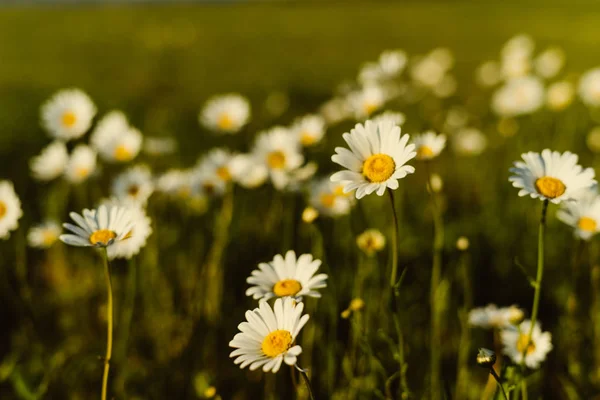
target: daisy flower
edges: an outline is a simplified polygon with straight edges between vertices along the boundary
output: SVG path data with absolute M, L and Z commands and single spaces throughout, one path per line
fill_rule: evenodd
M 103 159 L 108 162 L 126 162 L 130 161 L 136 157 L 140 150 L 142 145 L 142 134 L 136 129 L 130 126 L 124 114 L 119 111 L 111 111 L 100 120 L 90 138 L 90 143 L 98 152 Z
M 66 146 L 62 141 L 55 141 L 43 149 L 39 155 L 34 157 L 30 161 L 30 167 L 32 176 L 37 180 L 42 181 L 50 181 L 62 175 L 66 167 L 68 160 L 68 154 Z
M 107 247 L 116 242 L 128 239 L 130 233 L 134 227 L 134 222 L 127 208 L 101 205 L 99 208 L 94 210 L 84 209 L 81 215 L 74 212 L 70 212 L 70 216 L 77 225 L 69 223 L 64 223 L 63 227 L 72 233 L 60 235 L 59 239 L 68 245 L 84 247 Z
M 379 65 L 378 63 L 380 69 L 386 77 L 392 78 L 398 75 L 402 72 L 406 65 L 408 60 L 406 53 L 402 50 L 387 50 L 382 52 L 379 58 Z
M 542 332 L 540 323 L 536 323 L 530 339 L 529 334 L 531 324 L 531 320 L 525 320 L 517 327 L 513 327 L 501 330 L 501 341 L 503 345 L 503 353 L 509 356 L 515 364 L 520 364 L 523 359 L 523 353 L 525 353 L 525 365 L 532 369 L 539 368 L 540 364 L 545 360 L 546 356 L 553 348 L 551 341 L 551 333 L 547 332 Z
M 462 128 L 452 136 L 452 140 L 453 150 L 460 155 L 479 155 L 487 148 L 487 138 L 481 131 L 475 128 Z
M 371 256 L 380 251 L 384 249 L 386 242 L 385 236 L 377 229 L 368 229 L 359 235 L 356 240 L 357 246 L 367 255 Z
M 318 115 L 308 115 L 296 120 L 290 129 L 304 147 L 309 147 L 315 145 L 321 141 L 325 133 L 325 122 L 324 118 Z
M 154 190 L 154 185 L 151 172 L 149 167 L 145 165 L 137 165 L 126 170 L 117 176 L 112 185 L 112 195 L 119 201 L 125 204 L 145 206 L 149 198 L 152 194 Z
M 310 191 L 309 204 L 313 207 L 320 213 L 327 216 L 335 217 L 348 214 L 354 202 L 354 197 L 348 193 L 344 193 L 343 190 L 344 186 L 339 183 L 333 183 L 329 178 L 326 178 L 315 181 L 311 186 Z
M 236 177 L 241 175 L 247 171 L 240 170 L 240 165 L 233 162 L 235 155 L 228 150 L 223 148 L 217 148 L 212 150 L 206 155 L 199 159 L 193 170 L 195 174 L 193 178 L 207 194 L 213 194 L 222 195 L 225 191 L 229 183 Z
M 479 66 L 476 70 L 475 75 L 476 82 L 481 86 L 485 88 L 491 87 L 496 85 L 502 81 L 502 75 L 500 65 L 495 61 L 486 61 Z
M 416 153 L 417 151 L 416 160 L 427 160 L 432 159 L 438 156 L 444 148 L 446 143 L 446 136 L 442 134 L 437 134 L 433 131 L 429 131 L 422 134 L 416 135 L 413 138 L 413 142 L 416 147 Z
M 410 70 L 411 76 L 414 82 L 420 86 L 427 88 L 434 88 L 442 81 L 447 71 L 447 66 L 440 62 L 435 58 L 428 55 L 416 59 L 413 63 Z
M 252 153 L 267 167 L 272 183 L 278 188 L 284 187 L 288 182 L 288 172 L 295 170 L 301 167 L 304 161 L 304 157 L 301 151 L 300 144 L 294 135 L 288 129 L 281 127 L 274 127 L 267 131 L 260 133 L 256 141 Z
M 142 248 L 146 245 L 147 239 L 153 231 L 151 224 L 151 220 L 141 206 L 136 204 L 119 202 L 118 200 L 112 199 L 106 203 L 106 206 L 111 206 L 116 207 L 120 206 L 126 209 L 130 219 L 133 223 L 131 230 L 125 234 L 126 240 L 116 241 L 107 248 L 108 256 L 110 260 L 117 258 L 131 259 L 133 256 L 138 254 Z
M 534 67 L 536 72 L 539 76 L 547 79 L 555 77 L 560 71 L 564 65 L 565 61 L 565 56 L 564 51 L 556 47 L 552 47 L 547 49 L 538 55 L 534 61 Z
M 62 230 L 61 225 L 54 221 L 47 221 L 32 227 L 31 227 L 27 235 L 27 238 L 29 246 L 34 248 L 45 249 L 49 248 L 57 241 Z
M 502 329 L 521 322 L 524 315 L 523 311 L 515 305 L 508 307 L 499 308 L 494 304 L 490 304 L 485 307 L 477 308 L 470 310 L 468 317 L 468 321 L 469 325 L 486 329 Z
M 10 231 L 14 230 L 18 228 L 18 221 L 22 215 L 21 203 L 14 190 L 12 182 L 8 181 L 0 181 L 0 239 L 5 239 L 9 237 Z
M 510 170 L 513 174 L 509 179 L 513 186 L 520 189 L 518 195 L 523 196 L 528 195 L 532 198 L 537 198 L 557 204 L 564 200 L 574 200 L 580 192 L 596 183 L 594 170 L 590 168 L 584 169 L 578 164 L 578 156 L 570 152 L 561 153 L 545 149 L 541 153 L 529 152 L 521 155 L 524 162 L 518 160 Z
M 253 154 L 237 154 L 231 160 L 231 169 L 233 173 L 233 180 L 243 187 L 249 189 L 256 188 L 265 183 L 269 175 L 267 166 Z
M 544 87 L 540 79 L 532 76 L 510 79 L 506 84 L 498 89 L 494 94 L 492 100 L 492 109 L 498 115 L 504 117 L 513 117 L 532 113 L 539 109 L 544 103 L 545 98 Z
M 600 198 L 595 187 L 584 191 L 575 202 L 565 202 L 561 204 L 561 207 L 557 214 L 558 219 L 570 226 L 574 228 L 574 233 L 576 237 L 584 240 L 588 240 L 600 230 Z
M 217 132 L 231 134 L 237 133 L 244 125 L 248 123 L 250 116 L 250 104 L 247 99 L 239 94 L 234 93 L 216 96 L 208 100 L 200 113 L 199 119 L 201 124 L 207 128 Z
M 414 172 L 414 167 L 404 164 L 416 156 L 415 144 L 408 144 L 409 138 L 407 134 L 401 136 L 401 129 L 388 121 L 375 124 L 369 120 L 363 125 L 359 123 L 349 133 L 345 133 L 343 137 L 350 149 L 339 147 L 335 149 L 336 153 L 331 160 L 348 169 L 334 173 L 331 177 L 331 181 L 343 183 L 345 194 L 356 189 L 356 198 L 358 199 L 375 192 L 381 197 L 387 188 L 394 190 L 398 188 L 398 180 L 403 178 L 407 175 Z
M 386 111 L 373 117 L 371 120 L 373 123 L 377 124 L 381 122 L 390 121 L 394 125 L 402 126 L 405 123 L 406 119 L 405 115 L 403 113 L 391 111 Z
M 41 119 L 42 125 L 54 138 L 67 141 L 81 137 L 90 127 L 93 119 L 96 113 L 96 108 L 89 96 L 79 89 L 66 89 L 58 92 L 43 104 L 41 108 Z
M 566 81 L 560 81 L 552 84 L 548 86 L 547 90 L 546 99 L 546 103 L 549 109 L 555 111 L 559 111 L 564 109 L 570 105 L 575 95 L 575 90 L 573 86 L 570 82 Z
M 236 349 L 229 356 L 237 358 L 233 362 L 240 365 L 240 369 L 249 366 L 250 371 L 262 367 L 263 371 L 276 373 L 280 369 L 282 361 L 291 366 L 296 364 L 298 355 L 303 351 L 299 345 L 294 345 L 296 338 L 303 327 L 309 319 L 309 315 L 302 315 L 304 304 L 295 302 L 292 298 L 276 299 L 273 309 L 267 302 L 260 302 L 259 307 L 251 311 L 246 311 L 246 322 L 242 322 L 238 327 L 241 332 L 235 335 L 228 345 Z
M 161 175 L 156 181 L 156 190 L 165 194 L 183 199 L 186 199 L 193 195 L 192 175 L 192 171 L 186 170 L 171 169 Z
M 380 87 L 376 85 L 368 85 L 360 90 L 350 93 L 347 98 L 347 101 L 350 108 L 354 113 L 357 118 L 367 118 L 383 106 L 386 100 L 386 96 L 384 90 Z
M 291 250 L 286 253 L 285 258 L 281 255 L 276 255 L 273 260 L 268 263 L 260 263 L 257 270 L 252 271 L 251 276 L 247 278 L 247 283 L 254 285 L 246 290 L 246 296 L 251 296 L 255 299 L 266 300 L 275 297 L 292 297 L 299 301 L 305 296 L 321 298 L 321 294 L 316 290 L 326 287 L 327 274 L 319 274 L 315 275 L 321 264 L 320 260 L 313 259 L 312 254 L 306 254 L 300 255 L 297 259 L 295 252 Z
M 76 184 L 80 183 L 86 180 L 96 171 L 97 161 L 97 153 L 90 147 L 86 145 L 78 145 L 73 151 L 69 158 L 65 171 L 65 178 L 70 182 Z
M 581 76 L 579 83 L 578 89 L 578 93 L 583 103 L 590 107 L 596 107 L 600 106 L 600 67 L 588 71 Z

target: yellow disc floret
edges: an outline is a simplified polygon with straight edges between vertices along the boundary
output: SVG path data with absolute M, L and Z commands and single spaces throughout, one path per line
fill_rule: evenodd
M 101 230 L 98 230 L 92 233 L 89 238 L 91 244 L 94 245 L 108 246 L 117 236 L 115 232 L 105 229 Z
M 392 157 L 386 154 L 376 154 L 367 158 L 364 163 L 362 173 L 369 182 L 379 183 L 384 182 L 392 176 L 396 167 L 395 163 Z
M 578 228 L 584 231 L 591 232 L 595 232 L 597 227 L 597 223 L 594 219 L 587 217 L 583 217 L 579 219 L 578 224 Z
M 68 128 L 73 126 L 76 122 L 76 116 L 73 112 L 69 111 L 67 111 L 62 114 L 61 120 L 63 125 Z
M 271 151 L 267 156 L 267 163 L 271 169 L 282 169 L 285 165 L 286 158 L 284 153 L 281 151 Z
M 303 146 L 310 146 L 314 144 L 315 144 L 316 140 L 315 136 L 309 132 L 306 132 L 302 133 L 300 141 Z
M 320 200 L 322 205 L 327 208 L 331 208 L 333 207 L 335 203 L 336 195 L 331 193 L 325 193 L 320 196 Z
M 273 358 L 287 351 L 291 347 L 292 341 L 292 336 L 290 332 L 286 330 L 275 330 L 267 335 L 263 341 L 261 347 L 264 354 L 269 357 Z
M 224 113 L 219 116 L 217 123 L 219 129 L 224 130 L 228 130 L 233 128 L 233 121 L 230 116 L 226 113 Z
M 131 152 L 125 145 L 121 144 L 115 148 L 114 154 L 114 158 L 118 161 L 128 161 L 132 158 L 132 154 Z
M 222 180 L 226 182 L 230 181 L 232 178 L 231 174 L 228 168 L 224 166 L 220 166 L 222 167 L 217 168 L 216 173 L 218 177 Z
M 1 201 L 0 202 L 0 218 L 4 217 L 5 216 L 7 212 L 7 208 L 5 203 Z
M 518 339 L 516 344 L 517 350 L 521 353 L 526 352 L 526 354 L 530 354 L 535 351 L 535 345 L 533 341 L 530 341 L 530 336 L 526 334 L 521 334 Z M 526 346 L 527 346 L 527 350 L 525 351 Z
M 553 199 L 559 197 L 565 193 L 566 187 L 563 182 L 558 179 L 551 177 L 546 176 L 540 178 L 535 181 L 535 185 L 538 192 L 549 199 Z
M 295 295 L 302 290 L 302 285 L 297 280 L 291 279 L 285 279 L 276 283 L 273 288 L 273 292 L 280 297 L 291 296 Z
M 428 146 L 423 145 L 418 147 L 417 152 L 417 158 L 420 159 L 428 159 L 433 157 L 434 153 L 432 149 Z

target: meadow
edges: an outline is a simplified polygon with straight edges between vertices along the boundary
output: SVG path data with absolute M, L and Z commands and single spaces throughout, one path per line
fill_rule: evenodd
M 0 397 L 8 399 L 282 399 L 501 399 L 592 399 L 600 396 L 600 248 L 594 235 L 600 230 L 600 199 L 590 173 L 600 167 L 600 83 L 598 47 L 600 7 L 592 2 L 455 2 L 338 2 L 114 5 L 5 6 L 0 12 Z M 277 372 L 240 368 L 229 354 L 250 339 L 234 341 L 248 313 L 258 307 L 299 311 L 310 317 L 297 336 L 270 336 L 251 355 L 284 361 Z M 289 250 L 296 251 L 298 268 L 320 259 L 317 273 L 328 277 L 310 281 L 289 276 L 276 283 L 254 271 L 276 267 Z M 347 186 L 350 174 L 340 175 L 354 159 L 339 148 L 361 153 L 348 137 L 369 141 L 371 148 L 353 178 L 372 185 L 368 194 Z M 69 230 L 39 223 L 79 224 L 89 239 L 58 238 Z M 396 171 L 411 166 L 391 179 L 383 153 L 394 157 Z M 531 318 L 541 324 L 541 333 L 526 334 Z M 106 362 L 108 328 L 113 335 L 110 363 Z M 373 136 L 388 144 L 376 152 Z M 105 221 L 124 219 L 120 230 Z M 97 211 L 77 221 L 84 208 Z M 52 145 L 52 156 L 38 157 Z M 346 178 L 329 183 L 333 173 Z M 126 209 L 119 218 L 109 210 Z M 547 157 L 544 148 L 559 152 Z

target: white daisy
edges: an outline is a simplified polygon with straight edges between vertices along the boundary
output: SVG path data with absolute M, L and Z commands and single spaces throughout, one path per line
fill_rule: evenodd
M 262 367 L 263 371 L 276 373 L 280 369 L 282 361 L 291 366 L 296 364 L 298 355 L 303 351 L 299 345 L 294 345 L 296 338 L 303 327 L 309 319 L 308 315 L 302 315 L 304 304 L 295 302 L 292 298 L 276 299 L 273 309 L 267 302 L 260 302 L 259 307 L 251 311 L 246 312 L 246 321 L 237 326 L 241 332 L 235 335 L 229 346 L 237 349 L 229 355 L 236 358 L 233 362 L 243 368 L 249 366 L 250 371 Z
M 32 158 L 30 162 L 30 167 L 32 175 L 35 179 L 42 181 L 50 181 L 62 175 L 68 162 L 68 154 L 66 146 L 63 142 L 59 141 L 53 142 L 43 149 L 39 155 Z
M 233 180 L 241 186 L 249 189 L 256 188 L 265 183 L 269 176 L 268 169 L 264 162 L 254 155 L 252 154 L 238 154 L 233 157 L 231 161 L 231 167 L 233 174 Z
M 379 67 L 380 69 L 386 77 L 391 78 L 397 76 L 402 72 L 406 65 L 408 60 L 406 53 L 402 50 L 387 50 L 382 52 L 379 58 Z
M 434 88 L 442 81 L 448 70 L 449 66 L 448 60 L 443 58 L 444 57 L 439 58 L 431 53 L 425 56 L 417 57 L 412 61 L 412 65 L 410 71 L 412 79 L 417 85 L 428 88 Z
M 513 186 L 520 189 L 518 195 L 523 196 L 528 195 L 533 198 L 550 201 L 557 204 L 564 200 L 575 199 L 580 192 L 596 183 L 594 170 L 590 168 L 584 169 L 578 164 L 578 156 L 570 152 L 561 153 L 545 149 L 541 153 L 529 152 L 521 155 L 524 162 L 518 160 L 510 170 L 513 174 L 509 179 Z
M 387 97 L 384 90 L 380 86 L 374 85 L 369 85 L 357 91 L 350 93 L 347 98 L 348 105 L 353 112 L 356 118 L 366 118 L 368 117 L 383 106 Z
M 359 71 L 357 80 L 360 84 L 365 85 L 375 85 L 384 78 L 384 74 L 379 64 L 375 62 L 367 62 L 361 66 Z
M 65 177 L 69 182 L 77 184 L 86 180 L 96 171 L 97 161 L 97 153 L 90 147 L 86 145 L 78 145 L 73 151 L 69 158 L 65 172 Z
M 332 160 L 348 169 L 334 173 L 331 177 L 331 181 L 343 183 L 345 194 L 356 189 L 356 198 L 359 199 L 375 191 L 381 197 L 387 188 L 394 190 L 399 187 L 398 180 L 403 178 L 407 175 L 414 172 L 414 167 L 404 164 L 416 156 L 415 144 L 408 144 L 409 138 L 407 134 L 401 136 L 401 128 L 394 125 L 389 121 L 375 124 L 371 121 L 366 121 L 365 126 L 359 123 L 349 133 L 345 133 L 343 137 L 350 149 L 339 147 L 335 148 L 336 154 L 332 156 Z
M 498 115 L 504 117 L 511 117 L 533 113 L 541 107 L 544 103 L 545 98 L 543 85 L 540 79 L 532 76 L 510 79 L 506 84 L 499 88 L 494 94 L 492 100 L 492 109 Z
M 460 155 L 479 155 L 484 151 L 487 145 L 487 138 L 481 131 L 475 128 L 462 128 L 452 136 L 452 140 L 453 150 Z
M 141 148 L 143 138 L 141 133 L 136 129 L 130 126 L 124 114 L 119 111 L 112 111 L 105 115 L 98 123 L 90 138 L 90 143 L 98 152 L 103 159 L 108 162 L 127 162 L 133 160 L 138 154 Z
M 584 240 L 588 240 L 600 230 L 600 196 L 598 195 L 596 187 L 584 191 L 574 202 L 565 202 L 561 204 L 561 208 L 557 213 L 558 219 L 570 226 L 574 228 L 574 233 L 576 237 Z
M 475 74 L 476 78 L 476 82 L 483 87 L 491 87 L 497 85 L 502 79 L 502 75 L 500 65 L 495 61 L 486 61 L 479 66 L 476 70 Z
M 413 143 L 415 144 L 417 153 L 416 158 L 419 160 L 427 160 L 432 159 L 438 156 L 444 148 L 446 143 L 446 136 L 443 134 L 437 134 L 433 131 L 429 131 L 422 134 L 415 135 L 413 138 Z
M 517 52 L 504 57 L 503 57 L 500 64 L 501 72 L 502 77 L 506 80 L 510 80 L 524 77 L 530 73 L 532 68 L 532 61 L 529 55 Z
M 356 241 L 358 248 L 368 255 L 371 256 L 385 248 L 386 241 L 385 237 L 379 230 L 375 229 L 369 229 L 364 231 L 364 232 L 357 236 Z
M 276 255 L 273 260 L 268 263 L 260 263 L 257 270 L 252 271 L 251 276 L 247 278 L 247 283 L 254 285 L 246 290 L 246 296 L 251 296 L 255 299 L 266 300 L 275 297 L 292 297 L 299 301 L 305 296 L 314 297 L 321 297 L 321 294 L 316 290 L 326 287 L 327 274 L 319 274 L 315 275 L 321 264 L 320 260 L 313 259 L 312 254 L 303 254 L 296 258 L 295 252 L 291 250 L 286 253 L 285 258 L 281 255 Z
M 305 147 L 307 147 L 315 145 L 321 141 L 325 133 L 326 127 L 324 118 L 318 115 L 308 115 L 296 120 L 290 129 L 297 138 L 298 141 Z
M 547 79 L 552 78 L 558 74 L 564 65 L 565 61 L 565 55 L 563 50 L 559 48 L 555 47 L 550 47 L 538 55 L 534 61 L 535 69 L 538 75 L 542 77 Z
M 161 175 L 156 182 L 156 190 L 166 194 L 184 199 L 189 198 L 192 194 L 192 171 L 186 170 L 171 169 Z
M 469 325 L 486 329 L 502 329 L 513 325 L 522 321 L 523 315 L 523 311 L 515 305 L 508 307 L 499 308 L 494 304 L 490 304 L 485 307 L 473 309 L 469 311 L 468 321 Z
M 403 113 L 392 111 L 386 111 L 374 116 L 371 120 L 373 123 L 377 124 L 381 122 L 390 121 L 394 125 L 401 126 L 405 123 L 406 119 L 405 115 Z
M 207 128 L 217 132 L 232 134 L 237 133 L 244 125 L 248 123 L 250 116 L 250 104 L 247 99 L 239 94 L 228 94 L 216 96 L 208 100 L 201 111 L 199 118 L 201 124 Z
M 60 224 L 54 221 L 50 220 L 32 227 L 30 229 L 27 235 L 28 243 L 30 247 L 45 249 L 49 248 L 58 240 L 60 235 L 62 231 Z
M 318 210 L 321 214 L 334 217 L 348 214 L 354 203 L 354 197 L 349 193 L 343 193 L 344 184 L 331 182 L 330 178 L 324 178 L 313 182 L 310 188 L 309 204 Z
M 535 46 L 533 39 L 529 35 L 525 34 L 519 34 L 509 39 L 504 45 L 501 51 L 502 57 L 507 57 L 513 55 L 531 56 L 534 50 Z
M 235 155 L 228 150 L 223 148 L 217 148 L 212 150 L 207 154 L 199 159 L 196 165 L 193 169 L 193 179 L 202 189 L 206 194 L 210 195 L 214 194 L 221 195 L 225 192 L 229 184 L 235 177 L 246 171 L 236 170 L 241 167 L 233 161 Z
M 281 174 L 273 174 L 271 175 L 273 186 L 278 190 L 284 190 L 290 192 L 296 192 L 302 189 L 305 184 L 312 179 L 316 172 L 317 172 L 318 166 L 315 162 L 310 162 L 295 169 L 287 171 Z
M 9 237 L 10 232 L 18 228 L 18 221 L 23 214 L 20 201 L 14 190 L 12 182 L 8 181 L 0 181 L 0 239 L 5 239 Z
M 137 255 L 146 244 L 147 239 L 153 231 L 151 224 L 151 220 L 141 206 L 130 203 L 120 203 L 115 200 L 110 200 L 107 205 L 118 206 L 119 204 L 126 209 L 130 219 L 133 223 L 131 230 L 125 234 L 126 240 L 116 241 L 107 248 L 109 259 L 121 258 L 130 259 L 135 255 Z
M 598 67 L 588 71 L 581 76 L 578 87 L 578 93 L 583 103 L 590 107 L 600 107 L 600 67 Z
M 41 108 L 41 121 L 43 126 L 54 138 L 67 141 L 81 137 L 90 127 L 93 119 L 96 113 L 96 108 L 89 96 L 79 89 L 66 89 L 58 92 L 43 104 Z
M 513 327 L 502 330 L 501 335 L 501 341 L 503 345 L 503 353 L 509 356 L 515 364 L 520 364 L 523 359 L 523 353 L 525 353 L 525 365 L 532 369 L 539 368 L 540 364 L 545 360 L 546 356 L 553 348 L 551 341 L 551 333 L 547 332 L 542 332 L 540 324 L 536 322 L 530 339 L 529 334 L 531 324 L 531 320 L 525 320 L 517 327 Z
M 129 168 L 117 176 L 113 182 L 111 193 L 115 198 L 123 204 L 136 205 L 144 207 L 154 190 L 154 185 L 150 168 L 145 165 L 137 165 Z
M 546 99 L 546 103 L 549 109 L 555 111 L 559 111 L 564 109 L 570 105 L 574 98 L 575 94 L 575 90 L 573 86 L 570 82 L 566 81 L 560 81 L 552 84 L 548 86 L 547 90 Z
M 288 172 L 295 170 L 301 167 L 304 161 L 304 157 L 301 151 L 300 144 L 294 135 L 288 129 L 281 127 L 274 127 L 267 131 L 260 133 L 257 138 L 252 152 L 257 159 L 261 160 L 268 169 L 269 175 L 274 185 L 279 188 L 284 187 L 288 182 Z
M 72 219 L 77 225 L 69 223 L 64 223 L 63 227 L 72 233 L 59 235 L 60 240 L 69 245 L 86 247 L 90 246 L 97 247 L 107 247 L 119 241 L 128 239 L 128 235 L 134 227 L 135 221 L 132 220 L 129 210 L 123 207 L 109 206 L 102 205 L 96 210 L 84 209 L 81 215 L 74 212 L 69 214 Z

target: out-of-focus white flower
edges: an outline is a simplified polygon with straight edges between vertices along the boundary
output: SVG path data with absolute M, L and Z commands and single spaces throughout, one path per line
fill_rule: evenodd
M 233 179 L 234 176 L 238 176 L 245 171 L 236 171 L 235 168 L 240 168 L 239 165 L 233 162 L 235 155 L 228 150 L 223 148 L 212 149 L 206 156 L 200 158 L 194 169 L 193 179 L 207 195 L 220 195 L 224 194 L 229 184 Z
M 98 123 L 90 138 L 90 142 L 92 146 L 106 162 L 127 162 L 133 160 L 138 154 L 141 148 L 143 139 L 142 135 L 137 129 L 130 127 L 126 117 L 121 111 L 112 111 L 105 115 Z
M 122 205 L 128 205 L 145 206 L 149 198 L 152 194 L 154 190 L 154 185 L 150 168 L 145 165 L 137 165 L 129 168 L 117 176 L 113 182 L 111 191 L 116 200 Z
M 532 62 L 529 56 L 518 53 L 517 54 L 505 57 L 501 61 L 501 74 L 504 79 L 509 80 L 523 77 L 529 74 L 531 70 L 531 66 Z
M 564 109 L 569 106 L 572 102 L 574 98 L 575 94 L 575 90 L 573 86 L 570 82 L 566 81 L 560 81 L 552 84 L 548 86 L 546 96 L 546 103 L 549 109 L 555 111 L 559 111 Z
M 485 307 L 477 308 L 470 310 L 468 319 L 469 325 L 486 329 L 501 329 L 509 327 L 516 321 L 515 317 L 517 314 L 521 315 L 522 311 L 515 305 L 508 307 L 499 308 L 494 304 L 490 304 Z
M 541 77 L 546 78 L 546 79 L 555 77 L 560 71 L 563 67 L 565 62 L 565 55 L 563 50 L 559 48 L 555 47 L 550 47 L 543 52 L 538 55 L 534 61 L 534 65 L 536 73 Z
M 437 85 L 432 88 L 432 91 L 435 96 L 441 98 L 446 98 L 451 96 L 455 94 L 458 86 L 457 80 L 451 75 L 446 74 L 438 83 Z
M 373 117 L 371 120 L 373 123 L 378 124 L 383 122 L 385 123 L 389 122 L 397 126 L 401 126 L 405 123 L 406 119 L 405 115 L 403 113 L 392 111 L 386 111 Z
M 55 141 L 43 149 L 41 153 L 30 160 L 30 167 L 32 175 L 36 180 L 45 181 L 53 180 L 63 174 L 69 158 L 66 146 L 62 141 Z
M 10 232 L 18 228 L 18 221 L 23 214 L 20 201 L 14 190 L 12 182 L 4 180 L 6 181 L 0 181 L 0 239 L 5 239 L 9 237 Z
M 460 155 L 479 155 L 484 151 L 487 145 L 487 138 L 481 131 L 475 128 L 462 128 L 452 136 L 451 141 L 455 152 Z
M 171 154 L 175 153 L 177 150 L 177 143 L 174 137 L 147 137 L 144 139 L 143 152 L 151 156 L 159 156 Z
M 381 53 L 379 60 L 379 67 L 380 69 L 386 77 L 392 78 L 401 74 L 407 63 L 408 59 L 406 53 L 402 50 L 387 50 Z
M 600 107 L 600 67 L 588 71 L 581 76 L 579 83 L 578 89 L 578 93 L 583 103 L 590 107 Z
M 328 177 L 315 181 L 310 187 L 310 191 L 309 204 L 318 210 L 320 214 L 328 216 L 335 217 L 348 214 L 355 201 L 352 195 L 343 192 L 343 185 L 338 183 L 332 183 Z
M 383 79 L 384 75 L 381 69 L 379 64 L 374 62 L 368 62 L 363 64 L 359 72 L 358 76 L 358 80 L 362 85 L 366 85 L 377 84 Z
M 410 70 L 411 76 L 414 81 L 420 85 L 430 88 L 433 88 L 440 84 L 444 77 L 447 70 L 444 65 L 440 63 L 436 59 L 426 56 L 415 61 Z
M 383 106 L 386 100 L 386 95 L 384 89 L 378 86 L 366 86 L 360 90 L 350 93 L 347 99 L 348 103 L 356 118 L 364 118 L 368 117 Z
M 454 56 L 451 50 L 448 48 L 439 47 L 434 49 L 429 53 L 428 57 L 436 62 L 446 71 L 452 68 L 454 64 Z
M 517 327 L 512 327 L 505 329 L 501 332 L 501 341 L 503 345 L 503 353 L 509 356 L 515 364 L 520 364 L 523 359 L 523 354 L 525 354 L 525 365 L 530 368 L 535 369 L 539 367 L 553 347 L 551 341 L 551 333 L 547 332 L 542 332 L 540 323 L 535 324 L 531 337 L 529 335 L 531 324 L 531 320 L 525 320 Z
M 324 118 L 318 115 L 307 115 L 298 119 L 297 119 L 291 127 L 291 131 L 296 135 L 298 141 L 305 147 L 313 146 L 321 141 L 325 133 L 325 122 Z
M 322 105 L 320 109 L 320 113 L 325 119 L 328 125 L 333 125 L 339 122 L 348 118 L 352 115 L 352 110 L 348 101 L 344 98 L 336 97 L 331 99 Z
M 233 157 L 231 161 L 234 181 L 244 187 L 249 189 L 256 188 L 264 184 L 268 178 L 269 174 L 269 170 L 263 160 L 259 160 L 254 154 L 238 154 Z
M 139 254 L 142 248 L 146 245 L 147 239 L 153 231 L 151 224 L 151 219 L 147 216 L 145 211 L 141 206 L 133 204 L 130 202 L 122 203 L 115 199 L 107 201 L 107 205 L 126 207 L 129 216 L 133 224 L 131 229 L 126 235 L 127 240 L 116 241 L 107 248 L 107 253 L 110 260 L 118 258 L 130 259 L 135 255 Z
M 356 241 L 358 248 L 368 255 L 371 256 L 380 251 L 385 247 L 386 241 L 385 237 L 379 230 L 375 229 L 369 229 L 357 236 Z
M 446 141 L 446 136 L 443 134 L 438 134 L 432 131 L 429 131 L 422 134 L 418 134 L 413 136 L 413 142 L 417 153 L 416 158 L 419 160 L 428 160 L 437 157 L 445 147 Z
M 574 235 L 579 238 L 584 240 L 588 240 L 594 235 L 598 233 L 600 229 L 600 198 L 596 187 L 585 190 L 577 197 L 577 201 L 571 202 L 565 202 L 561 204 L 561 208 L 557 213 L 557 218 L 574 229 Z
M 588 147 L 592 152 L 596 153 L 600 153 L 600 126 L 597 126 L 592 129 L 588 134 L 586 138 L 586 143 Z
M 50 221 L 50 220 L 32 227 L 30 229 L 27 236 L 28 243 L 30 247 L 42 249 L 46 249 L 51 247 L 58 239 L 62 231 L 60 224 L 55 221 Z
M 89 96 L 79 89 L 66 89 L 58 92 L 43 104 L 41 108 L 41 117 L 42 125 L 51 136 L 59 140 L 67 141 L 81 137 L 90 127 L 93 119 L 96 113 L 96 108 Z
M 534 50 L 535 46 L 534 42 L 530 35 L 524 34 L 520 34 L 513 37 L 506 42 L 501 50 L 501 54 L 503 58 L 517 55 L 522 56 L 530 57 Z
M 215 96 L 208 100 L 201 112 L 199 118 L 201 124 L 211 130 L 221 133 L 233 134 L 239 132 L 242 127 L 247 124 L 250 118 L 250 104 L 246 98 L 239 94 L 235 93 Z
M 492 108 L 497 115 L 504 117 L 511 117 L 533 113 L 543 105 L 545 99 L 544 92 L 544 87 L 539 78 L 529 76 L 527 77 L 517 78 L 509 80 L 506 84 L 498 89 L 494 94 L 492 100 Z
M 70 156 L 65 171 L 65 178 L 70 182 L 76 184 L 80 183 L 86 180 L 96 171 L 97 161 L 97 154 L 91 147 L 81 144 L 75 147 Z
M 480 86 L 485 87 L 491 87 L 497 85 L 502 79 L 502 74 L 500 65 L 495 61 L 486 61 L 480 65 L 477 69 L 475 73 L 476 81 Z

